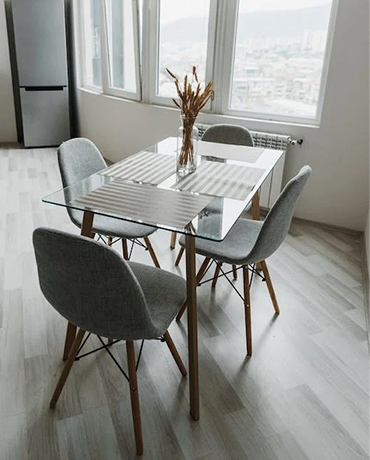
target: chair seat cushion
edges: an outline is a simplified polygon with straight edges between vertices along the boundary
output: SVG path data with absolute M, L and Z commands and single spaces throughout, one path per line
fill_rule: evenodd
M 114 236 L 128 239 L 141 238 L 148 236 L 155 232 L 157 230 L 155 228 L 148 226 L 130 222 L 99 215 L 95 215 L 94 220 L 93 226 L 94 232 L 104 235 L 110 236 Z
M 186 297 L 186 282 L 183 278 L 164 270 L 134 262 L 128 262 L 129 266 L 136 277 L 143 291 L 152 321 L 156 328 L 161 333 L 158 335 L 163 335 L 167 330 L 172 321 L 185 301 Z
M 244 219 L 240 218 L 235 224 L 222 242 L 212 241 L 200 238 L 196 238 L 196 253 L 221 262 L 238 265 L 259 262 L 254 260 L 249 260 L 248 257 L 254 246 L 262 227 L 263 221 L 259 221 L 248 219 Z M 185 247 L 185 237 L 182 236 L 179 242 L 181 246 Z
M 93 224 L 93 232 L 102 235 L 129 239 L 142 238 L 150 235 L 156 231 L 156 229 L 152 227 L 122 220 L 95 214 Z M 72 219 L 75 225 L 81 228 L 82 222 L 82 212 L 74 210 L 72 210 Z

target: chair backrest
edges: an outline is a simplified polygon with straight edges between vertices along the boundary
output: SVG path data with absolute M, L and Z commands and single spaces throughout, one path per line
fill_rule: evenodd
M 55 309 L 70 322 L 81 328 L 101 336 L 126 340 L 132 340 L 158 337 L 160 333 L 151 321 L 145 297 L 141 287 L 126 261 L 108 246 L 88 238 L 46 228 L 37 228 L 33 234 L 33 241 L 41 290 L 46 298 Z
M 58 149 L 58 160 L 63 186 L 65 187 L 82 180 L 99 171 L 106 167 L 106 163 L 98 149 L 93 142 L 85 138 L 75 138 L 66 141 L 61 144 Z
M 254 146 L 253 138 L 251 134 L 247 128 L 237 125 L 217 124 L 209 127 L 204 133 L 202 139 L 203 141 L 214 142 L 229 144 L 249 146 Z
M 248 257 L 248 261 L 259 262 L 266 259 L 275 252 L 284 240 L 289 230 L 296 203 L 310 175 L 312 170 L 309 165 L 302 167 L 298 174 L 289 181 L 284 188 L 276 201 L 266 216 L 259 235 L 254 247 Z
M 82 180 L 99 171 L 106 167 L 106 163 L 100 152 L 93 142 L 85 138 L 75 138 L 66 141 L 60 145 L 57 151 L 58 161 L 62 182 L 64 188 Z M 82 220 L 82 212 L 74 209 L 67 208 L 68 213 L 73 223 L 80 227 Z

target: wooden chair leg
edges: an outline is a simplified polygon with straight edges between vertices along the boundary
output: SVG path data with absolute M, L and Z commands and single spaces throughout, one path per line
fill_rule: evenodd
M 220 267 L 219 264 L 217 264 L 215 269 L 214 276 L 212 283 L 212 287 L 213 289 L 216 285 L 220 271 Z
M 135 354 L 133 341 L 126 341 L 126 346 L 128 366 L 129 379 L 130 391 L 132 414 L 136 447 L 136 451 L 138 455 L 143 454 L 143 442 L 141 422 L 140 408 L 138 388 L 136 369 Z
M 236 265 L 232 265 L 233 275 L 234 280 L 237 280 L 237 269 Z
M 196 276 L 196 283 L 198 284 L 203 278 L 206 272 L 206 270 L 211 260 L 210 258 L 206 257 L 203 262 Z M 176 320 L 179 321 L 184 313 L 187 307 L 187 302 L 186 300 L 180 309 L 179 312 L 176 317 Z
M 144 240 L 146 245 L 148 249 L 155 266 L 158 268 L 161 268 L 157 258 L 150 241 L 148 237 L 144 237 Z
M 197 284 L 202 280 L 206 272 L 208 266 L 211 260 L 209 257 L 206 257 L 203 262 L 196 276 L 196 280 Z
M 275 311 L 279 315 L 280 311 L 276 297 L 272 283 L 269 272 L 267 266 L 266 261 L 263 261 L 260 263 L 262 268 L 263 272 L 269 292 Z
M 246 338 L 247 355 L 252 356 L 252 340 L 251 317 L 251 311 L 250 296 L 249 279 L 249 275 L 248 266 L 243 266 L 243 274 L 244 296 L 245 322 Z
M 63 361 L 67 361 L 69 353 L 75 339 L 76 332 L 77 328 L 73 323 L 68 322 L 66 334 L 65 341 L 63 356 Z
M 175 262 L 175 266 L 178 266 L 180 262 L 182 257 L 185 250 L 182 246 L 179 251 L 178 255 Z
M 129 256 L 128 249 L 127 240 L 123 238 L 122 239 L 122 249 L 123 257 L 125 260 L 129 260 Z
M 175 248 L 176 242 L 177 234 L 176 232 L 172 232 L 171 237 L 170 248 L 173 250 Z
M 176 320 L 179 321 L 184 313 L 187 307 L 187 300 L 185 300 L 184 304 L 183 304 L 178 313 L 176 317 Z
M 57 402 L 61 392 L 65 384 L 77 354 L 85 333 L 85 330 L 81 329 L 80 328 L 74 341 L 67 360 L 65 364 L 61 375 L 54 391 L 52 398 L 50 402 L 50 408 L 54 408 Z
M 187 375 L 187 371 L 184 365 L 175 345 L 168 331 L 166 331 L 164 335 L 164 338 L 167 345 L 179 369 L 182 375 L 185 376 Z

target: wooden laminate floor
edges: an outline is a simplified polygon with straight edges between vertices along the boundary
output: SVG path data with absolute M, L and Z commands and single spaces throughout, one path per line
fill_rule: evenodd
M 275 319 L 265 283 L 257 279 L 252 288 L 254 355 L 250 360 L 245 355 L 243 308 L 240 300 L 225 280 L 220 280 L 215 290 L 206 284 L 198 289 L 201 420 L 195 423 L 189 416 L 188 381 L 180 375 L 165 345 L 157 341 L 146 341 L 138 375 L 145 447 L 143 459 L 166 460 L 224 460 L 228 459 L 269 460 L 357 460 L 369 458 L 369 359 L 361 266 L 360 237 L 297 221 L 293 223 L 289 237 L 268 263 L 281 309 L 281 316 Z M 100 352 L 76 362 L 55 411 L 49 410 L 48 402 L 62 366 L 61 356 L 66 322 L 45 301 L 39 289 L 31 238 L 33 228 L 47 226 L 79 233 L 69 221 L 65 209 L 41 203 L 41 197 L 61 187 L 55 149 L 16 150 L 2 148 L 0 155 L 0 460 L 26 460 L 83 459 L 110 460 L 135 458 L 128 385 L 105 352 Z M 158 232 L 151 238 L 162 267 L 184 275 L 184 265 L 174 268 L 175 252 L 169 250 L 170 233 Z M 187 360 L 186 318 L 170 327 L 170 331 L 186 364 Z M 134 251 L 134 260 L 151 263 L 148 253 L 139 248 Z M 125 346 L 121 343 L 114 346 L 114 352 L 125 365 Z

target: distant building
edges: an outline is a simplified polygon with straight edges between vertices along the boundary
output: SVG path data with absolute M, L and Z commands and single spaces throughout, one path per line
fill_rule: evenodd
M 301 39 L 301 51 L 305 52 L 318 53 L 324 53 L 326 47 L 327 35 L 327 31 L 319 30 L 305 30 Z

